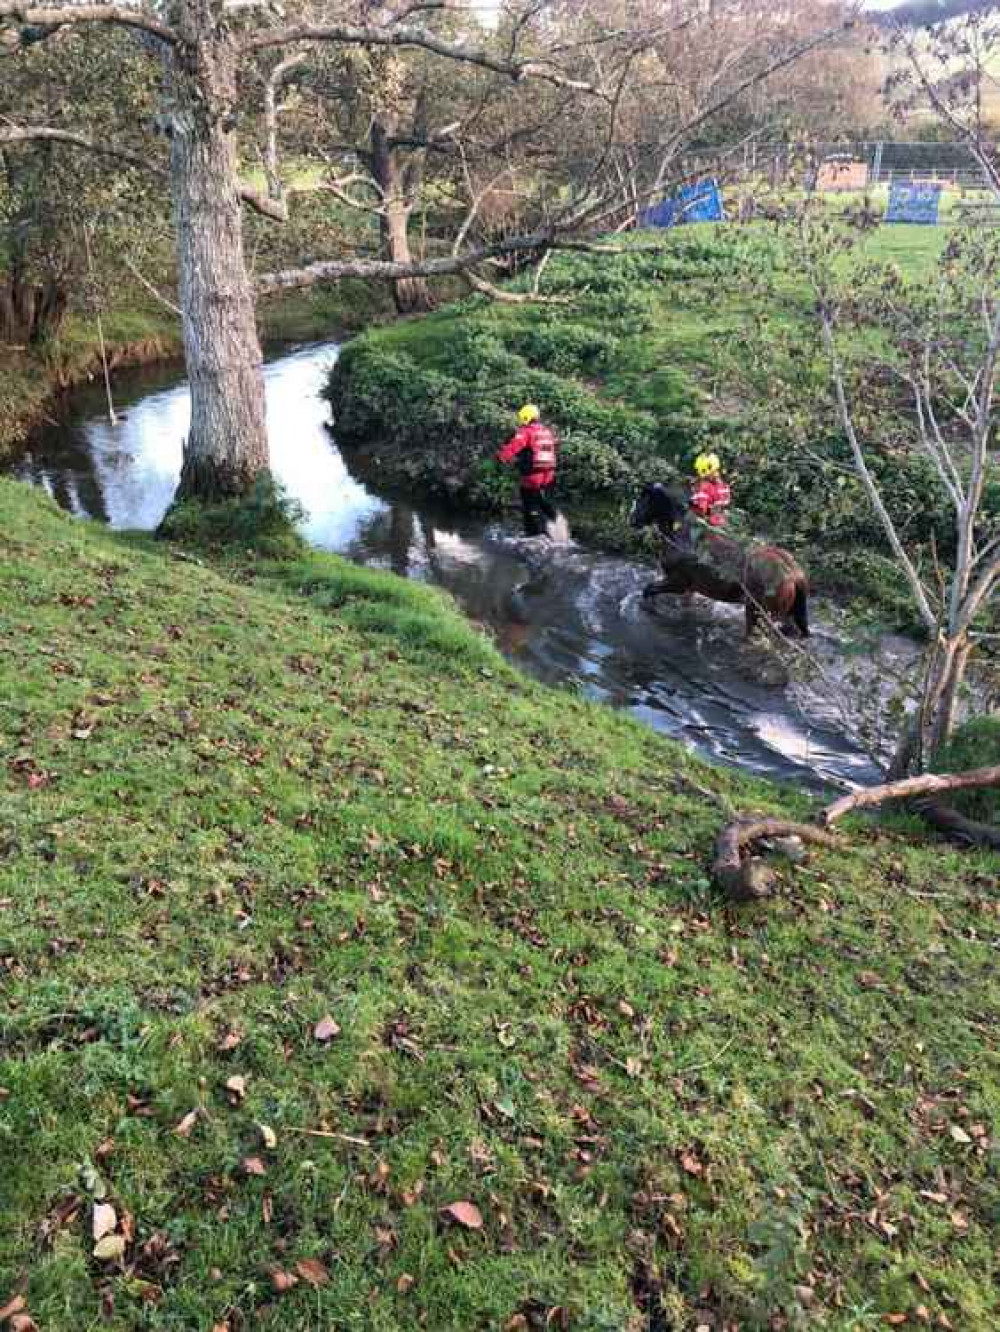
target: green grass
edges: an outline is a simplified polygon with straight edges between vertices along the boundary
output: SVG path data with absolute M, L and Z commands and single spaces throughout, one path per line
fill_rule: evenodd
M 17 1290 L 45 1332 L 99 1328 L 489 1329 L 557 1326 L 610 1331 L 707 1326 L 877 1328 L 890 1313 L 986 1332 L 1000 1317 L 995 1246 L 1000 1194 L 989 1144 L 998 1120 L 995 859 L 857 823 L 842 850 L 782 871 L 776 900 L 736 912 L 712 895 L 705 874 L 713 838 L 733 807 L 809 812 L 802 798 L 699 765 L 678 748 L 601 708 L 523 680 L 435 593 L 313 553 L 287 563 L 214 566 L 204 557 L 71 521 L 33 491 L 0 481 L 0 735 L 0 1304 Z M 99 1192 L 129 1224 L 123 1262 L 93 1258 L 92 1208 Z M 317 1258 L 330 1282 L 276 1293 L 273 1274 Z M 450 1225 L 443 1209 L 462 1200 L 481 1209 L 481 1231 Z M 342 1030 L 326 1045 L 312 1031 L 326 1013 Z

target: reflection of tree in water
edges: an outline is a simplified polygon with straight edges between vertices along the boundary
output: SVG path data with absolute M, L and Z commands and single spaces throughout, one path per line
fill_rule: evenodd
M 85 516 L 107 524 L 109 517 L 101 484 L 97 473 L 93 454 L 84 431 L 71 427 L 53 427 L 37 438 L 37 451 L 25 452 L 15 465 L 14 474 L 20 479 L 45 489 L 61 508 L 77 516 Z
M 389 550 L 390 566 L 393 572 L 402 577 L 409 577 L 411 567 L 415 527 L 415 516 L 413 510 L 401 504 L 393 504 L 389 512 Z

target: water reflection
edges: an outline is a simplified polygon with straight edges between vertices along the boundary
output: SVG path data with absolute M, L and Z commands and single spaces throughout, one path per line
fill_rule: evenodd
M 592 696 L 629 709 L 641 721 L 685 741 L 713 759 L 806 785 L 867 783 L 877 775 L 865 755 L 852 743 L 822 688 L 790 682 L 768 648 L 742 644 L 740 612 L 696 599 L 692 606 L 662 602 L 654 615 L 642 606 L 639 593 L 649 572 L 624 561 L 521 537 L 500 525 L 428 504 L 385 498 L 354 474 L 334 444 L 320 390 L 337 354 L 335 346 L 303 348 L 266 366 L 266 382 L 273 471 L 305 511 L 304 534 L 312 544 L 406 577 L 435 583 L 449 591 L 472 618 L 491 628 L 503 650 L 540 679 L 575 684 Z M 70 419 L 38 433 L 13 467 L 16 474 L 43 487 L 67 510 L 123 528 L 153 529 L 164 514 L 176 487 L 190 411 L 188 392 L 177 371 L 119 375 L 116 392 L 126 418 L 114 428 L 102 417 L 98 393 L 74 394 Z M 816 647 L 832 664 L 840 655 L 840 644 L 821 628 Z

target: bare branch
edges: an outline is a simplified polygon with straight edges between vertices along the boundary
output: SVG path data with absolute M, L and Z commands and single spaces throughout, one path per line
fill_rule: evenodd
M 823 820 L 828 827 L 854 810 L 873 807 L 891 801 L 960 790 L 986 788 L 1000 785 L 1000 764 L 953 775 L 928 774 L 858 791 L 839 799 L 824 810 Z
M 87 4 L 55 5 L 28 5 L 19 0 L 0 0 L 0 26 L 7 18 L 29 27 L 54 30 L 63 26 L 90 23 L 119 25 L 151 33 L 170 45 L 179 45 L 179 38 L 172 28 L 160 22 L 141 9 L 115 5 Z
M 0 124 L 0 144 L 11 145 L 36 141 L 57 142 L 99 155 L 109 156 L 126 164 L 166 179 L 168 172 L 166 161 L 160 162 L 128 149 L 123 148 L 103 140 L 95 140 L 77 132 L 44 126 L 20 126 L 9 124 Z
M 607 95 L 604 89 L 586 81 L 571 78 L 545 62 L 537 60 L 502 59 L 481 48 L 476 48 L 445 40 L 423 29 L 398 25 L 391 27 L 361 27 L 343 24 L 320 24 L 300 23 L 262 33 L 250 38 L 245 44 L 246 50 L 260 50 L 304 42 L 321 42 L 372 47 L 418 48 L 447 59 L 474 65 L 515 80 L 538 79 L 558 87 L 603 98 Z
M 936 634 L 938 630 L 938 619 L 931 606 L 918 572 L 903 544 L 870 470 L 857 434 L 847 397 L 843 369 L 837 349 L 832 319 L 829 309 L 824 306 L 821 311 L 821 319 L 824 343 L 830 362 L 841 425 L 847 437 L 860 479 L 910 587 L 923 623 L 930 633 Z

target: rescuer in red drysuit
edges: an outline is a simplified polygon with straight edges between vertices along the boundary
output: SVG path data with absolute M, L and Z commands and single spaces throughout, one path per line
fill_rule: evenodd
M 690 496 L 690 509 L 695 516 L 712 528 L 720 528 L 726 525 L 731 498 L 731 489 L 722 477 L 720 460 L 717 454 L 699 454 L 694 463 L 696 476 Z
M 549 493 L 557 475 L 558 441 L 553 431 L 541 423 L 539 408 L 529 403 L 518 411 L 519 430 L 496 454 L 500 462 L 506 464 L 516 461 L 520 475 L 520 490 L 526 535 L 533 536 L 544 534 L 548 523 L 554 521 L 558 515 Z

